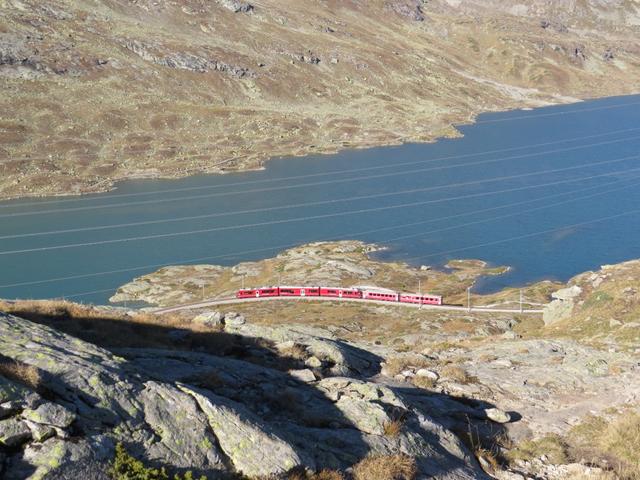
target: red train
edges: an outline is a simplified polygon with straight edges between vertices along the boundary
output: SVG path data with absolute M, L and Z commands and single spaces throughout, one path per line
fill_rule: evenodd
M 442 296 L 426 294 L 424 295 L 394 292 L 386 290 L 362 289 L 355 288 L 327 287 L 279 286 L 281 287 L 264 287 L 252 289 L 242 289 L 236 292 L 237 299 L 268 297 L 305 297 L 309 296 L 328 297 L 382 301 L 430 305 L 443 305 Z

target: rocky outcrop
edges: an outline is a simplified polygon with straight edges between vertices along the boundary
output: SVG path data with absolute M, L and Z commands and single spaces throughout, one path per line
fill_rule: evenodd
M 40 369 L 41 389 L 47 392 L 47 399 L 19 383 L 0 376 L 0 450 L 7 479 L 42 478 L 48 472 L 72 468 L 75 476 L 101 469 L 113 454 L 115 442 L 123 441 L 135 455 L 154 463 L 203 472 L 213 479 L 231 471 L 249 476 L 276 475 L 298 465 L 312 469 L 327 467 L 345 469 L 370 453 L 404 453 L 416 458 L 421 478 L 473 479 L 485 477 L 475 461 L 456 436 L 430 416 L 428 396 L 415 403 L 393 386 L 374 383 L 363 378 L 327 377 L 319 381 L 303 382 L 288 373 L 241 360 L 201 353 L 148 349 L 132 349 L 110 352 L 41 325 L 10 316 L 0 315 L 0 354 Z M 373 372 L 376 356 L 305 331 L 286 333 L 284 328 L 272 331 L 270 337 L 302 343 L 312 352 L 355 376 L 359 372 Z M 404 423 L 401 431 L 392 437 L 385 433 L 385 425 L 401 417 Z M 237 327 L 242 334 L 265 335 L 244 325 Z M 461 409 L 469 408 L 452 400 Z
M 234 65 L 215 59 L 187 52 L 162 52 L 160 48 L 149 45 L 137 40 L 129 40 L 123 43 L 125 47 L 135 53 L 143 59 L 154 63 L 158 65 L 176 69 L 179 69 L 202 73 L 213 72 L 221 72 L 237 78 L 251 77 L 255 77 L 255 72 L 247 68 Z
M 425 18 L 422 8 L 424 1 L 422 0 L 395 0 L 387 3 L 387 8 L 402 17 L 404 17 L 417 22 L 423 22 Z
M 220 0 L 221 5 L 235 13 L 251 13 L 254 9 L 253 5 L 247 2 L 239 0 Z
M 557 291 L 552 293 L 553 301 L 544 307 L 543 318 L 545 325 L 550 325 L 570 317 L 574 307 L 576 298 L 582 293 L 582 289 L 579 286 L 575 285 Z

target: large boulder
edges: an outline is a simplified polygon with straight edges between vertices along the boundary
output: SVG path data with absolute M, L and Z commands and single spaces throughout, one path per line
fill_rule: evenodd
M 47 402 L 42 404 L 34 410 L 26 410 L 22 413 L 22 417 L 34 423 L 58 427 L 63 429 L 69 427 L 77 416 L 61 405 L 50 402 Z
M 551 295 L 555 299 L 543 308 L 543 320 L 546 325 L 550 325 L 569 318 L 572 314 L 575 303 L 575 299 L 579 297 L 582 292 L 581 287 L 576 285 L 556 291 Z

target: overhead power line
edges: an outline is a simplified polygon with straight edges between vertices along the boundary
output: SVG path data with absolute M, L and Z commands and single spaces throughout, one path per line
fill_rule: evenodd
M 324 185 L 332 185 L 357 181 L 408 175 L 413 173 L 443 170 L 497 162 L 508 160 L 527 158 L 550 153 L 558 153 L 582 149 L 599 145 L 606 145 L 626 141 L 640 137 L 633 137 L 629 139 L 611 141 L 594 144 L 555 150 L 541 153 L 527 154 L 464 164 L 450 165 L 382 174 L 343 179 L 337 179 L 319 182 L 240 191 L 224 192 L 202 195 L 141 201 L 79 207 L 28 212 L 20 212 L 0 215 L 0 218 L 30 216 L 42 214 L 56 214 L 77 211 L 83 211 L 121 207 L 129 207 L 140 205 L 156 204 L 216 197 L 223 197 L 231 195 L 238 195 L 252 193 L 261 193 Z M 623 157 L 621 161 L 633 157 Z M 613 162 L 620 160 L 615 158 Z
M 281 250 L 297 246 L 301 242 L 296 242 L 276 246 L 235 252 L 227 254 L 186 259 L 178 259 L 168 262 L 159 263 L 130 268 L 53 278 L 42 280 L 0 285 L 0 288 L 12 288 L 87 278 L 159 268 L 170 265 L 185 264 L 209 260 L 239 257 L 255 253 L 261 253 L 274 250 Z M 583 188 L 554 194 L 518 202 L 441 217 L 425 220 L 352 233 L 331 237 L 330 240 L 337 240 L 347 238 L 354 238 L 382 232 L 432 223 L 509 208 L 547 200 L 553 198 L 570 195 L 581 192 L 599 189 L 604 186 L 622 183 L 637 179 L 637 176 L 621 180 L 617 180 L 601 185 Z M 608 190 L 601 193 L 604 194 L 630 187 L 626 186 L 618 189 Z M 576 197 L 569 201 L 576 201 L 581 200 L 587 197 Z M 383 242 L 394 241 L 401 237 L 396 237 Z M 518 214 L 527 213 L 532 210 L 519 211 Z M 435 233 L 431 230 L 428 234 Z M 423 231 L 420 235 L 426 234 Z
M 84 227 L 18 234 L 0 236 L 0 240 L 23 238 L 81 232 L 109 230 L 119 228 L 125 228 L 181 222 L 256 213 L 262 213 L 299 208 L 332 204 L 418 193 L 429 191 L 434 187 L 424 187 L 426 188 L 403 190 L 399 191 L 342 198 L 322 201 L 301 203 L 274 207 L 268 207 L 228 212 L 220 212 L 191 216 L 183 216 L 163 219 L 88 227 Z M 436 203 L 488 196 L 502 193 L 506 193 L 577 182 L 610 176 L 614 174 L 622 174 L 632 172 L 637 169 L 630 169 L 621 171 L 575 178 L 564 180 L 501 190 L 436 199 L 425 203 Z
M 0 251 L 0 255 L 7 255 L 47 251 L 127 242 L 166 238 L 240 229 L 313 220 L 379 211 L 408 207 L 413 207 L 430 203 L 430 200 L 425 202 L 417 202 L 398 205 L 379 207 L 342 212 L 337 212 L 319 215 L 261 222 L 249 224 L 225 226 L 194 230 L 183 232 L 178 232 L 131 237 L 61 245 L 4 251 Z M 564 172 L 598 165 L 616 163 L 640 156 L 633 156 L 576 166 L 524 174 L 514 175 L 441 186 L 432 187 L 432 190 L 453 187 L 475 185 L 513 179 L 553 173 Z

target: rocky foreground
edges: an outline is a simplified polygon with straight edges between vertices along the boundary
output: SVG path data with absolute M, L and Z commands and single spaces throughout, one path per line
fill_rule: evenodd
M 295 0 L 135 0 L 4 0 L 0 2 L 0 149 L 0 194 L 5 197 L 102 191 L 123 179 L 194 174 L 256 168 L 270 157 L 334 152 L 340 149 L 425 141 L 458 134 L 453 125 L 470 121 L 481 112 L 573 102 L 579 99 L 637 93 L 640 64 L 640 6 L 632 0 L 530 0 L 461 1 L 457 0 L 334 0 L 319 2 Z
M 3 355 L 37 368 L 42 374 L 40 394 L 8 378 L 0 377 L 0 441 L 4 479 L 42 478 L 61 468 L 69 478 L 82 478 L 83 472 L 106 471 L 117 441 L 125 442 L 136 455 L 164 465 L 205 473 L 210 478 L 228 478 L 227 474 L 239 473 L 252 478 L 283 473 L 299 465 L 315 470 L 322 468 L 345 469 L 370 453 L 389 454 L 404 453 L 416 459 L 420 478 L 473 479 L 485 476 L 469 450 L 447 427 L 457 424 L 463 428 L 465 415 L 481 421 L 487 417 L 487 404 L 467 405 L 445 395 L 424 396 L 415 388 L 370 378 L 380 370 L 380 357 L 334 339 L 301 333 L 294 328 L 273 332 L 281 338 L 278 348 L 291 348 L 294 343 L 309 354 L 305 369 L 282 371 L 238 359 L 195 352 L 143 348 L 112 352 L 29 321 L 5 315 L 0 318 L 0 351 Z M 390 425 L 402 417 L 400 431 L 389 431 Z M 235 333 L 232 328 L 211 335 Z M 253 356 L 262 354 L 257 344 Z
M 296 478 L 287 473 L 298 467 L 311 472 L 329 469 L 341 478 L 360 480 L 497 478 L 504 479 L 635 479 L 640 471 L 638 458 L 640 419 L 639 287 L 640 261 L 632 261 L 576 276 L 566 285 L 557 285 L 543 316 L 425 311 L 404 312 L 381 306 L 273 304 L 253 305 L 230 311 L 196 311 L 162 316 L 108 307 L 90 308 L 68 303 L 36 302 L 0 302 L 0 363 L 0 464 L 5 478 L 105 478 L 117 444 L 121 441 L 133 456 L 173 472 L 191 471 L 212 478 Z M 388 462 L 397 457 L 412 462 L 409 470 L 363 477 L 358 462 L 373 458 Z M 374 262 L 357 266 L 374 271 L 373 276 L 390 273 Z M 342 261 L 348 264 L 358 253 L 343 245 Z

